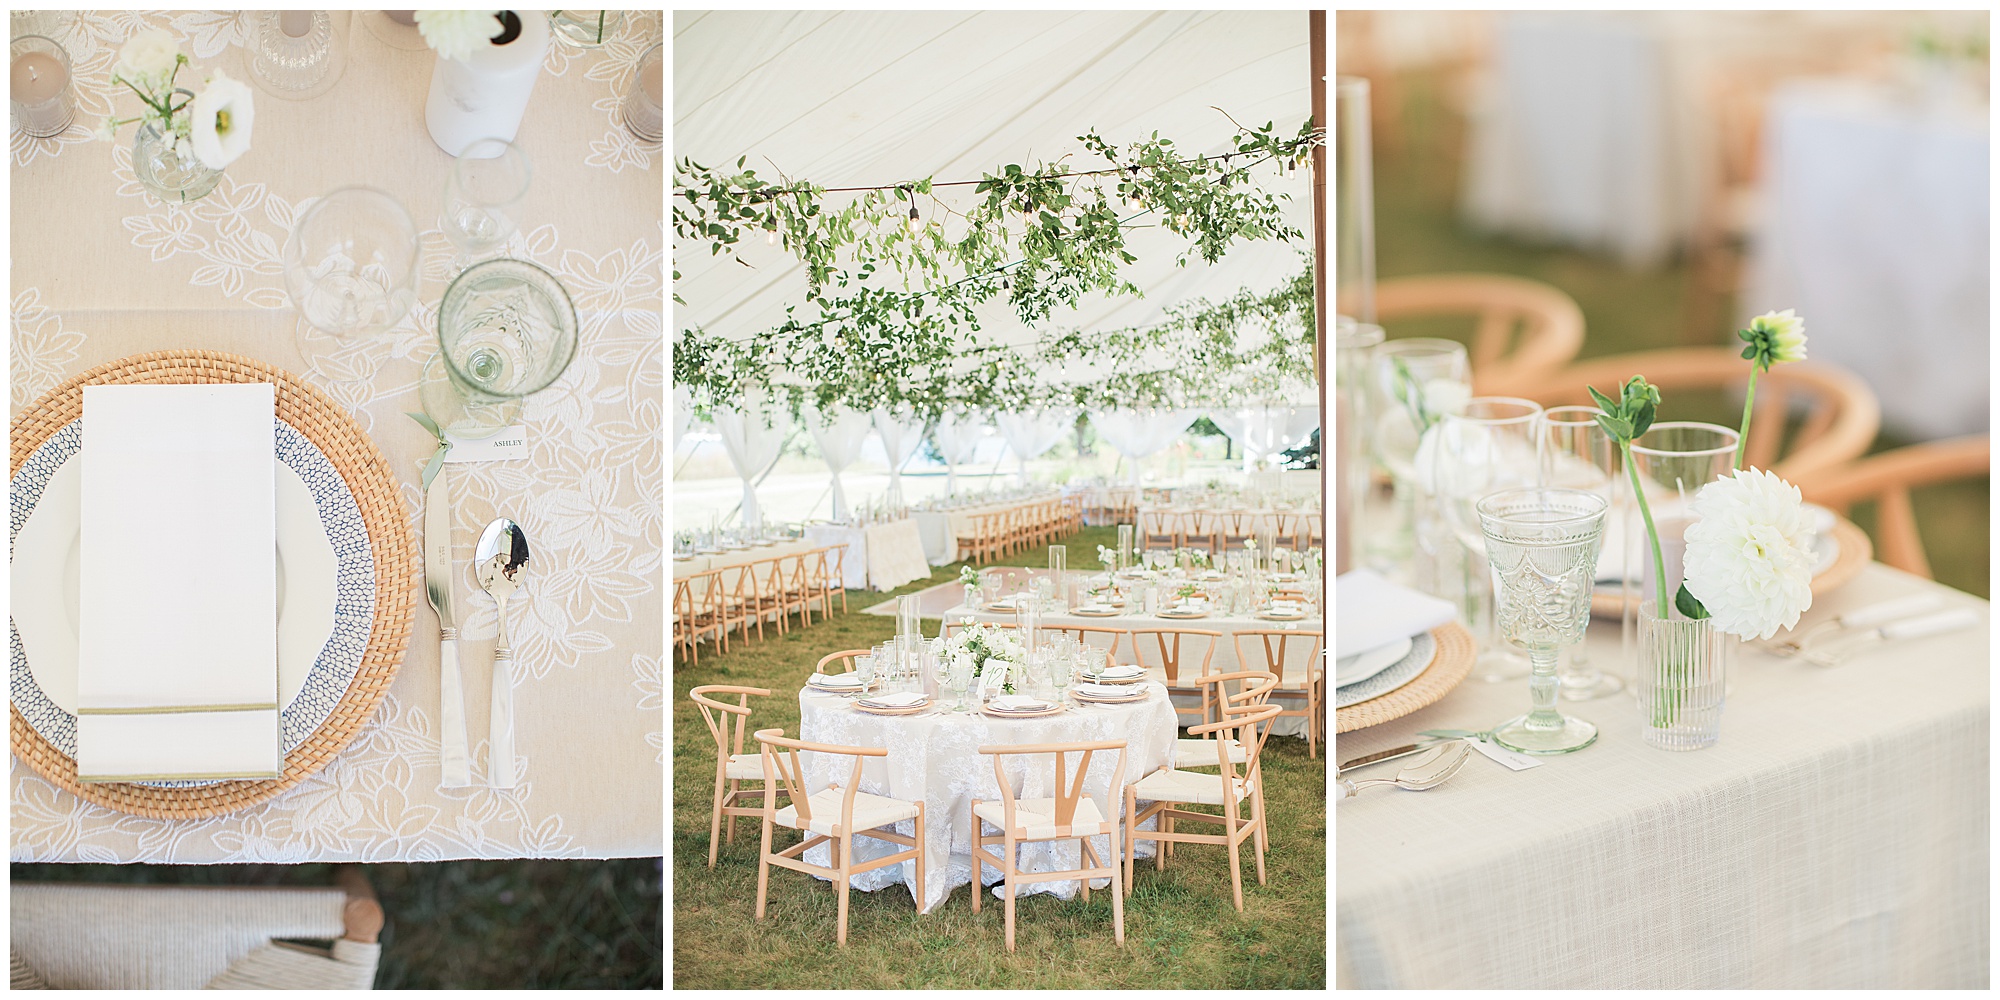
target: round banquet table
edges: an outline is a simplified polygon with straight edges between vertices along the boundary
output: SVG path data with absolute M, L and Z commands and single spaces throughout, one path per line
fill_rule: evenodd
M 527 457 L 445 465 L 452 501 L 451 556 L 473 786 L 441 788 L 439 622 L 418 594 L 405 660 L 369 720 L 326 767 L 274 799 L 231 814 L 198 820 L 148 820 L 79 800 L 17 760 L 10 774 L 10 859 L 19 862 L 213 863 L 414 862 L 456 859 L 649 857 L 663 853 L 663 620 L 664 196 L 662 147 L 633 140 L 615 118 L 641 52 L 661 37 L 661 15 L 635 11 L 612 42 L 590 51 L 552 45 L 516 139 L 532 160 L 533 178 L 505 255 L 537 263 L 563 282 L 578 312 L 581 344 L 563 376 L 526 402 Z M 198 349 L 241 355 L 297 375 L 330 395 L 382 451 L 419 535 L 423 533 L 421 475 L 435 444 L 404 412 L 420 409 L 416 380 L 436 348 L 436 306 L 455 271 L 439 221 L 450 158 L 428 136 L 423 113 L 435 53 L 392 48 L 358 22 L 347 32 L 347 67 L 330 92 L 307 100 L 283 100 L 256 89 L 254 139 L 210 195 L 189 205 L 164 205 L 141 191 L 131 170 L 132 125 L 109 144 L 90 137 L 105 115 L 134 116 L 139 101 L 109 80 L 120 44 L 142 28 L 164 28 L 192 61 L 180 80 L 193 82 L 218 69 L 247 82 L 240 60 L 257 12 L 84 11 L 61 39 L 74 64 L 77 123 L 55 139 L 12 133 L 11 412 L 94 366 L 150 351 Z M 310 199 L 355 184 L 383 189 L 405 205 L 421 234 L 418 306 L 384 334 L 337 343 L 313 336 L 302 354 L 299 317 L 288 301 L 279 257 L 293 220 Z M 474 577 L 472 552 L 483 525 L 498 515 L 516 519 L 530 536 L 534 559 L 510 605 L 518 786 L 505 790 L 487 786 L 487 750 L 496 606 Z
M 1148 698 L 1132 704 L 1080 707 L 1072 704 L 1060 715 L 1031 719 L 1002 719 L 938 710 L 910 716 L 876 716 L 856 710 L 850 698 L 804 689 L 800 692 L 801 738 L 811 742 L 890 749 L 889 757 L 865 760 L 861 791 L 924 803 L 927 884 L 921 890 L 925 910 L 942 903 L 956 887 L 972 882 L 970 801 L 1000 798 L 991 757 L 977 752 L 981 746 L 1126 740 L 1127 754 L 1124 781 L 1127 786 L 1170 763 L 1177 734 L 1174 714 L 1162 685 L 1147 683 Z M 1053 754 L 1011 756 L 1002 765 L 1018 798 L 1046 798 L 1055 795 Z M 1075 841 L 1024 843 L 1020 860 L 1022 871 L 1037 872 L 1079 867 Z M 1095 753 L 1084 788 L 1110 816 L 1122 810 L 1123 790 L 1110 788 L 1117 754 Z M 809 792 L 818 792 L 849 773 L 852 758 L 807 753 L 802 757 Z M 852 876 L 852 887 L 866 892 L 904 884 L 916 896 L 914 863 L 907 862 Z M 857 862 L 885 856 L 902 848 L 891 843 L 857 836 L 853 844 Z M 1075 880 L 1019 885 L 1016 896 L 1047 891 L 1068 899 L 1078 891 Z M 830 864 L 828 847 L 821 845 L 805 854 L 810 864 Z M 1109 837 L 1092 841 L 1100 857 L 1108 856 Z M 987 866 L 981 884 L 998 882 L 1000 871 Z M 912 835 L 914 821 L 896 823 L 895 832 Z M 1151 857 L 1151 842 L 1144 842 L 1139 856 Z M 1100 878 L 1091 887 L 1109 885 Z

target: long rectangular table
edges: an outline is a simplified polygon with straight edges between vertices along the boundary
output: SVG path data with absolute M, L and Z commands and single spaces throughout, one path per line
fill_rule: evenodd
M 961 554 L 957 543 L 959 538 L 973 534 L 974 518 L 983 515 L 998 513 L 1047 502 L 1056 498 L 1059 494 L 1048 493 L 988 503 L 976 503 L 944 510 L 918 511 L 912 514 L 920 532 L 923 552 L 930 565 L 937 566 L 959 561 Z
M 1981 614 L 1978 629 L 1883 644 L 1833 669 L 1741 647 L 1733 661 L 1719 744 L 1675 754 L 1645 746 L 1635 702 L 1625 694 L 1561 707 L 1600 727 L 1595 745 L 1517 773 L 1476 755 L 1449 782 L 1418 794 L 1378 785 L 1336 804 L 1336 980 L 1341 988 L 1985 988 L 1988 984 L 1990 607 L 1981 600 L 1875 563 L 1841 589 L 1817 599 L 1800 626 L 1885 600 L 1929 590 Z M 1485 729 L 1528 708 L 1526 680 L 1487 685 L 1472 677 L 1434 704 L 1403 718 L 1336 737 L 1335 761 L 1411 742 L 1423 728 Z M 1620 663 L 1616 622 L 1593 625 L 1587 642 L 1599 666 Z M 1350 775 L 1365 778 L 1392 775 L 1399 765 L 1385 762 Z

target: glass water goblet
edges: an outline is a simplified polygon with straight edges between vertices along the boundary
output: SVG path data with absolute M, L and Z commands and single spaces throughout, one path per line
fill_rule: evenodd
M 459 253 L 454 263 L 469 264 L 475 259 L 498 250 L 519 227 L 520 206 L 528 190 L 533 172 L 527 156 L 516 144 L 497 138 L 485 138 L 474 141 L 455 159 L 447 176 L 441 222 L 442 230 Z
M 1479 678 L 1494 684 L 1527 675 L 1529 662 L 1504 647 L 1495 634 L 1491 580 L 1484 564 L 1486 542 L 1477 504 L 1483 497 L 1504 489 L 1535 485 L 1540 474 L 1538 430 L 1542 408 L 1531 400 L 1497 396 L 1471 399 L 1461 412 L 1445 415 L 1434 431 L 1429 478 L 1436 508 L 1463 550 L 1454 561 L 1461 567 L 1461 578 L 1449 589 L 1461 598 L 1465 619 L 1483 648 L 1477 666 Z
M 873 681 L 875 672 L 875 655 L 871 653 L 856 655 L 854 671 L 861 684 L 861 689 L 864 693 L 869 689 Z
M 527 396 L 552 384 L 574 359 L 579 340 L 577 315 L 567 291 L 551 274 L 534 264 L 510 258 L 477 263 L 460 274 L 448 287 L 438 309 L 439 358 L 434 366 L 428 366 L 420 390 L 426 412 L 443 428 L 462 438 L 489 437 L 518 420 Z
M 954 658 L 947 670 L 947 681 L 954 698 L 953 711 L 962 713 L 970 710 L 968 698 L 973 672 L 969 659 Z
M 1623 459 L 1614 441 L 1595 420 L 1599 410 L 1592 406 L 1559 406 L 1544 410 L 1540 430 L 1542 466 L 1540 486 L 1583 490 L 1605 498 L 1614 512 L 1607 517 L 1599 564 L 1594 571 L 1594 583 L 1625 579 L 1621 548 L 1614 542 L 1619 532 L 1618 508 Z M 1625 687 L 1617 675 L 1605 673 L 1592 664 L 1584 644 L 1571 648 L 1559 674 L 1561 698 L 1577 701 L 1590 700 L 1615 694 Z
M 1477 502 L 1493 578 L 1500 637 L 1528 651 L 1533 664 L 1530 678 L 1531 710 L 1494 728 L 1496 743 L 1529 754 L 1561 754 L 1581 749 L 1596 740 L 1596 726 L 1557 711 L 1559 681 L 1555 672 L 1561 648 L 1582 642 L 1590 615 L 1590 594 L 1609 504 L 1605 498 L 1587 491 L 1529 487 L 1496 492 Z
M 331 355 L 352 351 L 362 339 L 387 332 L 417 304 L 416 283 L 420 250 L 418 231 L 409 213 L 396 198 L 370 187 L 349 187 L 334 190 L 307 207 L 299 216 L 280 254 L 287 293 L 306 325 L 297 331 L 299 350 L 313 368 L 338 381 L 359 381 L 374 374 L 349 364 L 322 364 Z M 312 344 L 311 330 L 329 335 L 338 347 L 323 352 Z

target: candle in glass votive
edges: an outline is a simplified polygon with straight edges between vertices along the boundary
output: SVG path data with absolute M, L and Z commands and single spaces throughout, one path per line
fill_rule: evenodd
M 663 80 L 661 43 L 656 43 L 642 55 L 637 72 L 623 105 L 623 117 L 628 130 L 643 141 L 658 142 L 663 138 Z
M 408 27 L 415 26 L 414 16 L 415 10 L 386 10 L 381 12 L 395 23 Z
M 70 67 L 67 53 L 55 41 L 37 36 L 23 36 L 13 40 L 10 47 L 10 91 L 11 109 L 17 122 L 28 135 L 43 138 L 59 135 L 69 128 L 74 114 Z
M 280 28 L 287 37 L 298 38 L 304 37 L 312 27 L 313 13 L 307 10 L 286 10 L 279 13 Z

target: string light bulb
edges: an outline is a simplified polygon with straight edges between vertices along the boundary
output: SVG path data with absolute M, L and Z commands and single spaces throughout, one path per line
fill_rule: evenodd
M 906 224 L 908 230 L 911 234 L 915 234 L 923 227 L 917 207 L 911 206 Z

